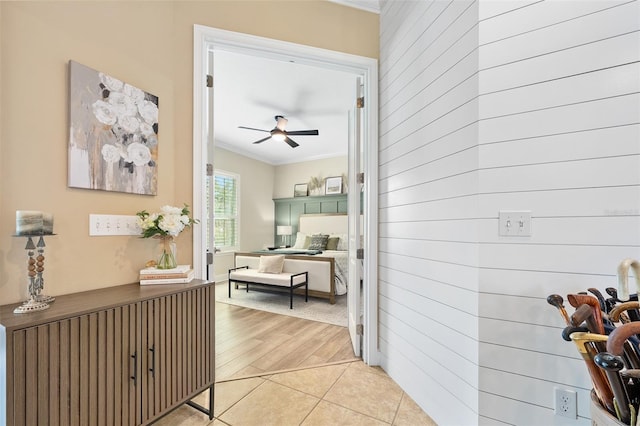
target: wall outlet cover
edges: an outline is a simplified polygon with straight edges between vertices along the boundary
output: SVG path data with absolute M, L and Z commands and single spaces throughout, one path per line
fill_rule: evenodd
M 554 411 L 556 416 L 560 416 L 575 419 L 577 418 L 577 393 L 576 391 L 558 388 L 556 387 L 554 390 Z

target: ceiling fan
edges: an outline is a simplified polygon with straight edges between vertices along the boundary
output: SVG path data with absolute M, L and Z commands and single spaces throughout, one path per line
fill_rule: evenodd
M 286 131 L 285 129 L 288 121 L 283 115 L 275 115 L 275 119 L 277 123 L 275 127 L 271 130 L 267 130 L 248 127 L 240 126 L 238 128 L 260 131 L 265 132 L 269 132 L 270 136 L 264 138 L 252 143 L 259 144 L 271 138 L 285 142 L 293 148 L 300 146 L 288 136 L 290 135 L 319 135 L 319 130 L 304 130 Z

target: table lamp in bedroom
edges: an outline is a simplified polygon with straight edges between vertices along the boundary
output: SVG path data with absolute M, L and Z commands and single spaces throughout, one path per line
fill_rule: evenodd
M 292 233 L 292 226 L 285 226 L 279 225 L 276 230 L 276 234 L 280 236 L 281 236 L 281 247 L 287 247 L 289 246 L 288 242 L 288 238 Z

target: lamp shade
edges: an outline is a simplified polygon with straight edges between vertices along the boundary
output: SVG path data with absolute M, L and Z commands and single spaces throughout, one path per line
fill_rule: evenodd
M 291 235 L 292 233 L 292 226 L 277 226 L 276 230 L 276 234 L 279 235 Z

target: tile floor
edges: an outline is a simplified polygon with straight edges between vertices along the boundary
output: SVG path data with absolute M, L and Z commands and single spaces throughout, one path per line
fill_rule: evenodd
M 437 424 L 421 410 L 381 368 L 368 366 L 361 361 L 347 362 L 218 383 L 215 386 L 214 420 L 210 421 L 207 416 L 188 406 L 182 406 L 155 424 L 163 426 L 194 426 L 207 425 L 220 426 L 229 425 L 233 426 L 340 425 L 405 425 L 409 426 L 426 425 L 431 426 Z M 206 406 L 206 395 L 201 395 L 195 401 Z

